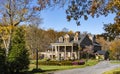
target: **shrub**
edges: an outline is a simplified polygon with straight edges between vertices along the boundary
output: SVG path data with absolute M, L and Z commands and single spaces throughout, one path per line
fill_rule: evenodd
M 75 61 L 71 63 L 73 64 L 71 65 L 78 65 L 79 62 Z
M 4 50 L 0 48 L 0 72 L 1 74 L 5 74 L 6 70 L 5 57 L 5 51 Z
M 61 61 L 62 65 L 72 65 L 72 61 L 62 61 L 62 63 Z
M 85 63 L 85 61 L 84 60 L 80 60 L 78 63 L 78 65 L 84 65 Z
M 81 61 L 39 61 L 39 65 L 84 65 L 85 63 L 85 61 L 83 60 L 79 60 Z
M 83 60 L 79 60 L 81 61 L 76 61 L 72 62 L 72 65 L 84 65 L 85 63 L 85 61 Z
M 70 61 L 41 61 L 40 60 L 39 65 L 72 65 L 72 62 Z

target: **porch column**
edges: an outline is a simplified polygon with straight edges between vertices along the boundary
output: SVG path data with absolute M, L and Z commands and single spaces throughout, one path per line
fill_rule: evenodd
M 53 60 L 53 45 L 52 47 L 52 54 L 51 55 Z
M 78 48 L 78 53 L 77 58 L 79 61 L 80 57 L 80 50 Z
M 55 56 L 56 58 L 54 59 L 57 59 L 57 46 L 55 46 Z
M 64 50 L 64 58 L 66 61 L 66 46 L 63 47 L 65 47 Z
M 60 60 L 60 56 L 59 55 L 60 55 L 59 50 L 60 52 L 59 48 L 60 50 L 60 46 L 58 46 L 58 51 L 57 55 L 58 55 L 58 60 Z
M 71 59 L 73 59 L 73 44 L 71 47 Z

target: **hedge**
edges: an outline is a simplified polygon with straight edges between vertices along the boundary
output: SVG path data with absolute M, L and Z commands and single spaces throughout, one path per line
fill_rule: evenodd
M 84 65 L 85 63 L 85 61 L 81 60 L 83 61 L 79 60 L 81 61 L 39 61 L 39 63 L 37 64 L 42 65 Z

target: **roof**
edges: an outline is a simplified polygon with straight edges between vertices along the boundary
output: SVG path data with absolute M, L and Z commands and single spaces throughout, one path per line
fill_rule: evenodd
M 73 46 L 73 43 L 51 43 L 51 45 L 56 46 Z
M 85 35 L 81 35 L 81 39 L 79 40 L 78 41 L 79 44 L 82 42 L 87 35 L 86 33 Z
M 74 37 L 71 42 L 75 43 L 80 44 L 87 35 L 86 33 L 85 35 L 81 35 L 78 37 L 78 41 L 74 41 Z
M 106 53 L 107 52 L 103 50 L 100 50 L 96 52 L 101 55 L 105 55 Z
M 56 47 L 56 45 L 61 46 L 67 46 L 65 45 L 70 46 L 71 46 L 72 43 L 72 45 L 76 45 L 76 44 L 81 46 L 85 46 L 88 45 L 86 46 L 93 45 L 93 43 L 91 39 L 90 39 L 88 34 L 82 34 L 78 35 L 78 40 L 75 41 L 74 38 L 76 35 L 69 35 L 69 42 L 65 43 L 67 42 L 64 42 L 64 36 L 61 36 L 63 39 L 62 43 L 61 41 L 60 43 L 58 39 L 55 43 L 51 43 L 51 45 L 55 45 Z M 100 44 L 96 44 L 98 43 L 94 44 L 94 45 L 98 46 L 96 45 L 100 46 Z M 70 44 L 69 44 L 69 43 L 70 43 Z
M 95 46 L 101 46 L 99 43 L 95 42 L 92 44 Z

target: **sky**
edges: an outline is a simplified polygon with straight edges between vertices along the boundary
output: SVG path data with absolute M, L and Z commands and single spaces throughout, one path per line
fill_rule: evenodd
M 64 28 L 66 28 L 70 31 L 71 30 L 75 32 L 77 31 L 90 33 L 93 34 L 99 34 L 104 33 L 103 26 L 103 24 L 113 23 L 114 21 L 114 19 L 115 15 L 113 14 L 111 14 L 108 16 L 107 17 L 101 16 L 99 18 L 95 18 L 89 17 L 89 19 L 87 21 L 82 18 L 80 19 L 81 25 L 79 26 L 77 26 L 75 21 L 73 20 L 72 19 L 69 23 L 66 18 L 65 8 L 67 7 L 63 8 L 58 8 L 59 7 L 52 9 L 53 8 L 49 9 L 46 9 L 42 11 L 41 12 L 41 18 L 43 19 L 42 23 L 43 22 L 40 26 L 41 28 L 42 26 L 42 28 L 47 30 L 48 29 L 53 29 L 57 31 L 60 31 Z M 33 5 L 37 5 L 36 2 L 38 0 L 34 0 L 33 3 Z
M 47 30 L 48 29 L 53 29 L 57 31 L 61 31 L 63 28 L 67 28 L 69 31 L 72 30 L 74 32 L 78 31 L 83 32 L 85 32 L 93 34 L 99 34 L 104 33 L 103 26 L 103 24 L 112 23 L 114 22 L 114 19 L 115 15 L 113 14 L 109 14 L 107 17 L 101 16 L 99 18 L 95 18 L 89 17 L 89 19 L 87 21 L 82 18 L 80 19 L 81 23 L 81 25 L 79 26 L 77 26 L 75 21 L 73 20 L 72 19 L 69 23 L 66 18 L 65 8 L 54 8 L 56 9 L 51 9 L 43 10 L 41 13 L 41 18 L 43 19 L 43 23 L 41 25 L 42 28 Z

